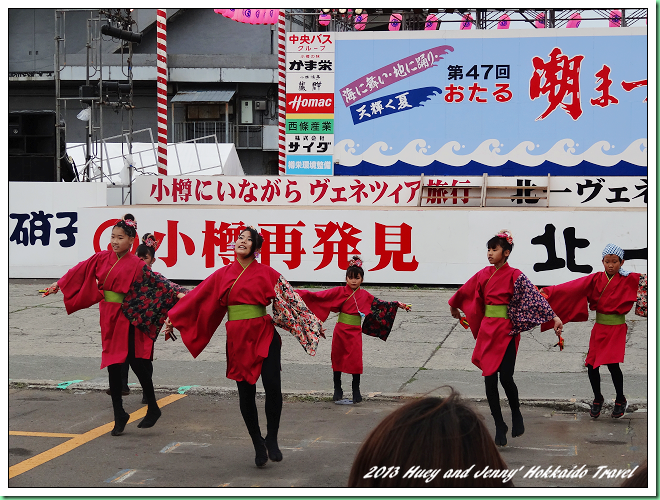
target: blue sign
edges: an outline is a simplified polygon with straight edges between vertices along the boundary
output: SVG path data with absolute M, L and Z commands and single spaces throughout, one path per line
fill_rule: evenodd
M 302 175 L 329 176 L 333 176 L 333 159 L 332 155 L 286 155 L 285 171 L 286 175 Z

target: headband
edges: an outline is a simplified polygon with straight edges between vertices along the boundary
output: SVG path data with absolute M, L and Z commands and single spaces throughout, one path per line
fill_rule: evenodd
M 607 244 L 602 253 L 602 258 L 604 259 L 606 255 L 615 255 L 619 257 L 623 262 L 624 258 L 624 250 L 620 247 L 614 244 L 609 243 L 611 244 Z M 623 276 L 627 276 L 631 272 L 620 268 L 618 273 Z
M 513 245 L 513 239 L 512 235 L 510 231 L 506 229 L 501 229 L 503 230 L 498 231 L 497 237 L 500 238 L 504 239 L 511 245 Z
M 117 221 L 117 225 L 118 224 L 121 222 L 122 222 L 128 226 L 132 227 L 136 229 L 137 229 L 137 225 L 136 221 L 128 219 L 121 219 Z

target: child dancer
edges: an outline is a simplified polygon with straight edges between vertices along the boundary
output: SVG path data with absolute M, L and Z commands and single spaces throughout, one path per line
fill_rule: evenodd
M 476 342 L 472 357 L 473 364 L 480 368 L 485 379 L 486 395 L 496 427 L 495 443 L 499 446 L 505 446 L 507 442 L 506 434 L 508 430 L 502 415 L 499 396 L 497 374 L 500 373 L 500 382 L 506 393 L 512 413 L 512 438 L 524 434 L 524 421 L 521 413 L 517 387 L 513 379 L 516 357 L 521 333 L 547 321 L 553 321 L 556 334 L 560 337 L 563 324 L 536 288 L 520 270 L 510 267 L 507 261 L 513 247 L 513 239 L 509 230 L 502 230 L 487 242 L 489 266 L 475 274 L 449 300 L 451 315 L 457 319 L 461 319 L 460 310 L 464 312 Z
M 624 262 L 624 250 L 615 244 L 608 244 L 602 252 L 603 272 L 599 272 L 559 285 L 546 287 L 541 291 L 548 295 L 548 301 L 564 322 L 587 321 L 589 310 L 596 310 L 596 320 L 591 333 L 585 364 L 594 394 L 594 400 L 591 407 L 590 416 L 596 418 L 600 415 L 604 399 L 601 393 L 599 367 L 607 364 L 616 392 L 616 398 L 612 418 L 619 418 L 623 416 L 627 407 L 627 402 L 623 390 L 623 375 L 619 364 L 624 361 L 627 328 L 625 316 L 637 301 L 636 314 L 644 317 L 647 313 L 638 306 L 646 303 L 647 278 L 645 274 L 634 273 L 621 269 Z M 549 325 L 543 325 L 541 330 L 548 329 Z
M 352 374 L 352 386 L 353 402 L 358 403 L 362 401 L 360 390 L 360 376 L 363 372 L 362 345 L 362 333 L 379 338 L 385 341 L 389 335 L 398 309 L 410 310 L 410 306 L 399 302 L 385 302 L 378 299 L 360 287 L 365 277 L 361 259 L 354 255 L 346 270 L 346 285 L 317 292 L 297 290 L 301 297 L 316 316 L 322 321 L 326 320 L 330 312 L 340 312 L 333 334 L 331 353 L 334 387 L 333 401 L 343 400 L 343 392 L 341 384 L 341 372 Z
M 122 397 L 121 365 L 127 358 L 138 378 L 148 402 L 147 414 L 137 426 L 144 428 L 153 426 L 161 415 L 155 396 L 151 375 L 152 371 L 150 358 L 154 339 L 166 316 L 167 311 L 182 294 L 177 294 L 167 281 L 151 272 L 141 259 L 130 253 L 130 249 L 136 236 L 137 224 L 133 215 L 127 213 L 112 229 L 111 242 L 112 250 L 101 251 L 71 269 L 45 293 L 57 293 L 60 289 L 64 296 L 64 303 L 68 314 L 99 303 L 100 321 L 103 347 L 101 369 L 107 366 L 113 406 L 115 425 L 111 433 L 114 437 L 122 433 L 130 415 L 123 410 Z M 142 315 L 122 304 L 127 296 L 144 295 L 143 287 L 149 290 L 157 289 L 161 294 L 148 302 L 149 314 Z
M 273 325 L 287 329 L 298 339 L 309 354 L 314 356 L 323 325 L 309 310 L 291 286 L 278 271 L 254 260 L 263 243 L 263 238 L 254 227 L 249 226 L 241 232 L 235 246 L 236 261 L 215 271 L 171 310 L 166 328 L 175 327 L 181 331 L 182 340 L 193 356 L 197 357 L 208 343 L 224 317 L 228 313 L 226 346 L 227 366 L 226 377 L 237 382 L 241 412 L 255 449 L 255 464 L 262 468 L 268 460 L 281 461 L 283 457 L 277 442 L 282 405 L 280 352 L 281 340 Z M 261 377 L 266 395 L 265 407 L 267 422 L 267 434 L 265 440 L 261 434 L 255 400 L 257 379 Z M 273 301 L 273 319 L 266 313 L 266 306 Z
M 155 237 L 152 233 L 146 233 L 142 238 L 142 242 L 138 247 L 136 253 L 137 257 L 144 261 L 151 271 L 161 277 L 162 275 L 156 271 L 151 270 L 153 263 L 157 260 L 155 254 L 158 247 L 158 243 Z M 122 389 L 122 396 L 130 394 L 130 390 L 128 386 L 128 379 L 129 361 L 128 359 L 121 365 Z M 137 302 L 123 304 L 123 308 L 134 308 L 139 309 L 140 304 L 144 302 L 145 296 L 141 294 L 136 294 Z M 186 294 L 189 290 L 173 282 L 169 282 L 173 290 L 179 293 Z M 142 400 L 142 404 L 148 404 L 147 396 L 143 394 Z M 169 332 L 165 337 L 167 341 L 170 337 Z M 152 353 L 150 361 L 153 361 L 153 345 L 152 348 Z M 111 391 L 109 389 L 105 392 L 110 395 Z

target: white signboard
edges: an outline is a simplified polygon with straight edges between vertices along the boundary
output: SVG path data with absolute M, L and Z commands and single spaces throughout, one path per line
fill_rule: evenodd
M 287 72 L 286 79 L 286 93 L 334 93 L 334 73 L 303 72 Z
M 286 37 L 286 52 L 293 52 L 301 54 L 313 52 L 320 53 L 335 53 L 335 32 L 312 33 L 306 32 L 289 32 Z
M 286 150 L 287 154 L 323 154 L 332 155 L 333 151 L 334 134 L 312 133 L 286 134 Z

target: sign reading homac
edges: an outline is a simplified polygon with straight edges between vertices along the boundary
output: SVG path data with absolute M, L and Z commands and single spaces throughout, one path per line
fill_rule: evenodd
M 287 62 L 286 81 L 286 157 L 285 170 L 287 175 L 299 175 L 332 176 L 334 172 L 333 153 L 334 149 L 334 105 L 335 99 L 334 74 L 335 58 L 334 39 L 335 33 L 288 33 L 286 41 L 286 58 Z

